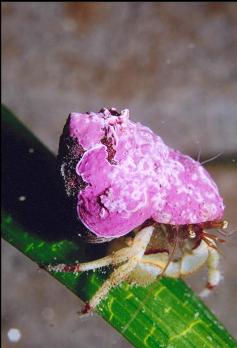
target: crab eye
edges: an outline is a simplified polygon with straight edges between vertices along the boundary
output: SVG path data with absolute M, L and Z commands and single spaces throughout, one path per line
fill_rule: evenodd
M 224 220 L 223 223 L 222 229 L 227 229 L 228 225 L 228 221 L 226 220 Z
M 189 230 L 189 236 L 192 240 L 193 239 L 196 237 L 196 234 L 194 230 L 190 229 Z

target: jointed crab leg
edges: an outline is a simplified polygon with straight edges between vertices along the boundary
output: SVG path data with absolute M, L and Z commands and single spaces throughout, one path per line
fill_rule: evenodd
M 134 256 L 138 257 L 138 253 L 142 253 L 142 257 L 148 244 L 154 227 L 147 227 L 140 231 L 139 231 L 133 241 L 132 245 L 129 247 L 125 247 L 117 251 L 112 254 L 96 260 L 88 262 L 72 265 L 59 264 L 55 265 L 48 265 L 47 268 L 49 271 L 60 272 L 80 272 L 97 269 L 103 267 L 111 265 L 117 265 L 127 261 Z
M 48 265 L 47 268 L 49 271 L 58 272 L 73 272 L 77 273 L 78 272 L 82 272 L 90 270 L 92 270 L 110 265 L 112 262 L 113 257 L 110 255 L 111 256 L 107 256 L 94 261 L 77 264 L 70 265 L 62 264 L 52 265 Z
M 217 286 L 221 279 L 221 276 L 219 268 L 218 269 L 219 263 L 219 254 L 217 250 L 211 247 L 208 247 L 208 251 L 209 249 L 207 264 L 208 262 L 208 281 L 206 287 L 200 294 L 201 297 L 205 297 L 209 295 L 212 289 Z
M 90 302 L 86 304 L 85 309 L 83 312 L 84 313 L 88 312 L 89 310 L 93 309 L 99 304 L 102 299 L 106 297 L 111 288 L 115 287 L 125 280 L 137 265 L 138 261 L 134 256 L 131 260 L 114 270 L 110 277 L 108 278 L 96 293 L 90 301 Z
M 131 256 L 133 256 L 135 250 L 134 249 L 133 251 L 131 247 L 127 248 L 127 247 L 117 251 L 112 254 L 99 259 L 83 263 L 79 263 L 74 265 L 67 265 L 63 264 L 51 265 L 47 266 L 48 271 L 61 272 L 82 272 L 96 269 L 111 265 L 115 265 L 120 264 L 127 261 Z
M 186 276 L 194 272 L 207 262 L 208 272 L 208 281 L 205 289 L 201 292 L 200 296 L 203 297 L 208 296 L 211 290 L 216 286 L 217 286 L 221 278 L 218 266 L 219 262 L 219 252 L 214 248 L 215 244 L 212 240 L 212 247 L 203 240 L 202 240 L 198 247 L 194 248 L 191 253 L 185 252 L 182 257 L 175 261 L 171 261 L 164 272 L 169 256 L 167 252 L 162 252 L 149 255 L 144 255 L 137 266 L 129 277 L 130 282 L 147 284 L 155 280 L 157 276 L 161 275 L 163 271 L 165 276 L 175 278 Z
M 106 296 L 110 289 L 116 286 L 126 279 L 135 268 L 143 256 L 148 245 L 154 229 L 152 226 L 150 226 L 145 228 L 138 232 L 138 233 L 134 239 L 132 246 L 127 248 L 122 249 L 114 254 L 114 257 L 119 254 L 124 250 L 126 250 L 129 256 L 129 261 L 115 269 L 110 276 L 96 293 L 90 301 L 90 302 L 86 304 L 85 309 L 82 313 L 85 313 L 94 308 L 98 305 L 102 298 Z
M 146 285 L 146 284 L 154 281 L 157 276 L 163 275 L 168 277 L 177 278 L 190 274 L 195 271 L 200 267 L 207 261 L 208 257 L 208 247 L 204 241 L 201 241 L 200 245 L 191 252 L 185 252 L 182 257 L 175 261 L 169 261 L 169 256 L 168 252 L 159 252 L 155 254 L 145 255 L 143 256 L 135 270 L 131 274 L 129 278 L 130 282 L 132 282 Z M 167 267 L 168 261 L 169 263 Z
M 46 268 L 50 271 L 59 272 L 78 272 L 91 270 L 99 268 L 110 265 L 118 265 L 124 263 L 112 272 L 110 276 L 86 306 L 84 312 L 96 307 L 96 306 L 107 294 L 111 288 L 117 285 L 127 278 L 137 265 L 140 261 L 144 254 L 153 232 L 154 228 L 153 226 L 149 226 L 144 228 L 136 234 L 131 246 L 123 248 L 106 257 L 94 261 L 71 265 L 59 264 L 54 266 L 50 265 Z
M 111 288 L 116 286 L 126 279 L 131 283 L 145 285 L 154 281 L 157 277 L 163 275 L 168 277 L 177 278 L 191 274 L 202 266 L 206 261 L 208 265 L 208 282 L 206 288 L 201 292 L 200 296 L 207 296 L 212 288 L 216 286 L 220 280 L 220 272 L 218 268 L 219 256 L 214 240 L 210 239 L 206 236 L 196 248 L 184 252 L 181 257 L 174 261 L 170 261 L 170 256 L 168 252 L 159 252 L 152 254 L 144 255 L 151 238 L 154 228 L 153 226 L 148 226 L 138 232 L 131 243 L 131 246 L 120 249 L 107 256 L 97 260 L 73 265 L 67 265 L 61 264 L 54 266 L 48 266 L 48 270 L 58 272 L 81 272 L 95 269 L 110 265 L 117 266 L 108 278 L 85 307 L 83 313 L 86 313 L 97 306 L 103 298 L 107 295 Z

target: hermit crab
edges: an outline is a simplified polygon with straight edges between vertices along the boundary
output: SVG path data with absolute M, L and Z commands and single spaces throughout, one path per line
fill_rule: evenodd
M 107 256 L 94 261 L 72 265 L 48 265 L 50 271 L 73 272 L 82 272 L 112 265 L 113 271 L 85 308 L 85 312 L 95 308 L 111 289 L 124 281 L 145 286 L 161 275 L 176 278 L 191 274 L 207 262 L 208 270 L 208 282 L 201 295 L 205 295 L 220 282 L 220 272 L 218 267 L 219 257 L 216 242 L 221 241 L 219 237 L 206 231 L 210 229 L 225 229 L 228 223 L 223 220 L 224 206 L 216 185 L 208 173 L 199 162 L 167 146 L 159 136 L 143 125 L 129 120 L 129 110 L 125 109 L 119 112 L 114 108 L 109 109 L 103 108 L 100 112 L 70 113 L 60 139 L 58 161 L 66 193 L 71 200 L 74 213 L 77 219 L 81 221 L 86 228 L 85 234 L 88 242 L 99 243 L 109 241 Z

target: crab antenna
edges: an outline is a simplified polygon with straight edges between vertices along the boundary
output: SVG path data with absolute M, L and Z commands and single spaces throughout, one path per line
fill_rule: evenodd
M 203 233 L 204 235 L 205 236 L 211 239 L 212 239 L 221 243 L 226 243 L 227 241 L 226 239 L 222 239 L 215 235 L 205 232 Z
M 218 232 L 223 235 L 228 237 L 233 235 L 233 234 L 237 233 L 237 230 L 233 230 L 229 232 L 227 232 L 227 233 L 221 230 L 222 229 L 217 229 Z
M 144 299 L 140 304 L 135 312 L 127 323 L 121 332 L 123 335 L 131 323 L 135 318 L 139 312 L 142 308 L 142 306 L 146 304 L 147 300 L 149 299 L 151 294 L 154 290 L 155 285 L 155 281 L 152 286 L 149 290 L 146 295 Z M 156 280 L 160 279 L 164 274 L 170 263 L 171 262 L 175 252 L 178 241 L 178 231 L 179 227 L 178 226 L 174 226 L 175 234 L 174 245 L 169 257 L 168 261 L 167 261 L 166 265 L 162 271 L 156 278 Z
M 198 143 L 198 148 L 197 161 L 200 162 L 201 155 L 202 149 L 200 143 Z
M 202 162 L 201 161 L 201 165 L 205 164 L 219 157 L 224 153 L 222 152 L 219 153 L 212 157 Z

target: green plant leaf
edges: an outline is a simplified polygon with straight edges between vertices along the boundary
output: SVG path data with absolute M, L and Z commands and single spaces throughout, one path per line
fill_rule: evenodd
M 81 243 L 77 235 L 80 231 L 71 223 L 69 208 L 64 201 L 56 170 L 56 160 L 54 155 L 31 134 L 13 115 L 6 107 L 2 107 L 2 137 L 3 153 L 2 198 L 2 237 L 38 264 L 44 264 L 61 262 L 70 263 L 87 259 L 89 253 L 93 252 L 93 258 L 97 257 L 100 247 L 95 247 L 91 250 Z M 175 280 L 164 278 L 147 288 L 131 286 L 125 283 L 110 291 L 109 295 L 98 307 L 97 312 L 110 324 L 120 332 L 136 347 L 172 347 L 176 348 L 195 347 L 210 348 L 237 347 L 236 342 L 217 319 L 182 280 Z M 95 272 L 89 272 L 76 275 L 67 273 L 52 273 L 52 275 L 79 297 L 84 300 L 90 299 L 109 273 Z M 132 321 L 127 325 L 137 308 L 141 308 Z M 146 302 L 142 304 L 149 290 L 150 295 Z

